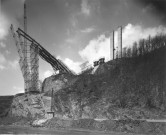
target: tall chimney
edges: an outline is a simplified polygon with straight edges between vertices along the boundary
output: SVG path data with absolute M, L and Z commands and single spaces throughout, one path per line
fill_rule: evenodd
M 122 58 L 122 27 L 121 25 L 118 29 L 118 58 Z
M 110 60 L 114 60 L 114 49 L 115 51 L 114 46 L 114 31 L 113 31 L 110 36 Z

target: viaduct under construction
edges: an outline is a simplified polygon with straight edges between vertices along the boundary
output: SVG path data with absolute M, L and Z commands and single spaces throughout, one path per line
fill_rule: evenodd
M 20 28 L 15 32 L 12 25 L 11 26 L 11 30 L 14 40 L 15 38 L 15 42 L 17 49 L 18 53 L 20 58 L 19 63 L 22 73 L 24 80 L 24 82 L 25 92 L 34 91 L 39 91 L 39 87 L 38 83 L 39 77 L 39 56 L 47 62 L 52 66 L 55 72 L 58 71 L 60 72 L 58 73 L 65 73 L 74 74 L 61 60 L 57 59 L 52 55 L 41 45 L 26 33 L 22 30 Z M 25 41 L 26 39 L 26 43 Z
M 25 92 L 35 91 L 39 91 L 39 56 L 47 62 L 52 65 L 54 72 L 59 71 L 59 73 L 61 73 L 76 74 L 68 68 L 61 60 L 57 59 L 52 55 L 41 45 L 34 39 L 29 35 L 27 33 L 27 24 L 26 7 L 26 3 L 24 3 L 24 30 L 18 28 L 16 32 L 14 29 L 12 24 L 11 26 L 11 30 L 13 37 L 15 40 L 15 42 L 19 56 L 20 59 L 19 60 L 20 69 L 21 69 L 24 80 L 24 86 Z M 119 27 L 118 30 L 118 49 L 116 50 L 117 54 L 116 53 L 116 58 L 121 58 L 122 56 L 122 27 Z M 115 55 L 114 38 L 114 31 L 113 31 L 110 37 L 110 55 L 111 53 L 110 59 L 114 59 Z
M 13 27 L 11 24 L 11 30 L 14 40 L 15 38 L 15 42 L 17 49 L 18 53 L 20 58 L 19 63 L 22 73 L 24 80 L 24 84 L 25 92 L 34 91 L 39 91 L 39 56 L 44 60 L 50 64 L 53 68 L 54 72 L 59 71 L 59 73 L 61 73 L 76 74 L 68 68 L 61 60 L 57 59 L 52 55 L 41 45 L 34 39 L 31 37 L 25 32 L 26 30 L 23 31 L 22 29 L 18 28 L 19 29 L 15 32 Z M 116 58 L 122 58 L 122 27 L 119 27 L 118 30 L 118 48 L 116 51 L 117 53 Z M 113 31 L 110 37 L 110 49 L 111 59 L 114 59 L 115 56 L 114 51 L 115 53 L 114 40 L 114 31 Z
M 26 3 L 24 3 L 24 30 L 23 30 L 19 28 L 15 33 L 15 31 L 12 24 L 11 26 L 11 30 L 13 37 L 15 40 L 15 42 L 19 56 L 19 63 L 22 73 L 24 80 L 24 86 L 25 92 L 35 91 L 39 91 L 39 56 L 47 62 L 52 65 L 54 72 L 59 71 L 59 73 L 65 73 L 74 74 L 61 60 L 57 59 L 52 55 L 41 45 L 30 36 L 27 33 L 27 24 L 26 7 Z

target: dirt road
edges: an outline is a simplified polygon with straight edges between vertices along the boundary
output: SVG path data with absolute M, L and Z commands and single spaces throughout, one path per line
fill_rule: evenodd
M 79 130 L 81 129 L 75 130 L 76 129 L 64 130 L 53 129 L 39 128 L 26 127 L 16 126 L 0 126 L 0 134 L 46 134 L 63 135 L 144 135 L 142 134 L 134 134 L 128 133 L 130 134 L 124 133 L 110 132 L 108 133 L 96 131 L 84 130 Z

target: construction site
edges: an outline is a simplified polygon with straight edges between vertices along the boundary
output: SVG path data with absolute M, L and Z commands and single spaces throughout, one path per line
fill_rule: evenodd
M 26 4 L 24 4 L 24 30 L 23 30 L 19 28 L 15 31 L 13 27 L 13 25 L 12 24 L 10 28 L 16 45 L 18 54 L 20 59 L 19 58 L 19 63 L 20 67 L 24 80 L 24 86 L 25 92 L 36 91 L 40 92 L 39 91 L 39 57 L 40 57 L 51 65 L 55 73 L 58 71 L 59 74 L 67 74 L 76 75 L 76 73 L 75 73 L 60 60 L 56 58 L 52 55 L 39 43 L 29 35 L 27 33 L 27 25 Z M 117 32 L 118 30 L 118 45 L 116 49 L 115 50 L 114 35 L 114 30 L 112 33 L 110 37 L 110 59 L 112 60 L 120 58 L 122 58 L 122 26 L 119 26 Z M 102 58 L 98 61 L 94 61 L 94 67 L 104 63 L 105 58 Z M 83 70 L 87 70 L 86 64 Z M 89 67 L 87 68 L 91 68 L 93 67 Z
M 131 48 L 123 47 L 123 26 L 119 26 L 117 27 L 109 33 L 110 44 L 109 45 L 110 57 L 109 61 L 105 61 L 105 56 L 93 62 L 91 66 L 87 61 L 81 64 L 81 72 L 77 74 L 61 60 L 55 57 L 37 41 L 27 33 L 27 18 L 26 3 L 24 3 L 24 28 L 23 30 L 19 28 L 15 30 L 12 24 L 10 28 L 16 47 L 19 57 L 19 65 L 24 81 L 24 93 L 19 93 L 6 99 L 2 97 L 2 103 L 5 99 L 6 105 L 2 107 L 0 102 L 0 124 L 2 127 L 8 125 L 23 125 L 33 127 L 42 127 L 50 129 L 50 131 L 60 129 L 70 130 L 73 129 L 96 131 L 96 134 L 129 133 L 134 134 L 166 134 L 166 124 L 164 120 L 166 119 L 166 67 L 166 35 L 162 34 L 159 34 L 153 37 L 149 36 L 148 38 L 140 40 L 137 44 L 133 44 Z M 51 65 L 55 73 L 51 76 L 44 79 L 40 88 L 39 83 L 39 63 L 40 57 L 49 64 Z M 115 44 L 115 32 L 117 32 L 117 44 Z

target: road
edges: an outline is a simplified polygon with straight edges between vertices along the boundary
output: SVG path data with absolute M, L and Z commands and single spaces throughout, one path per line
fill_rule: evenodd
M 79 129 L 77 130 L 72 129 L 68 130 L 51 129 L 41 128 L 24 127 L 18 126 L 0 126 L 0 134 L 46 134 L 63 135 L 144 135 L 142 134 L 137 134 L 127 133 L 110 132 L 109 133 L 107 132 L 108 133 L 98 131 L 82 130 Z

